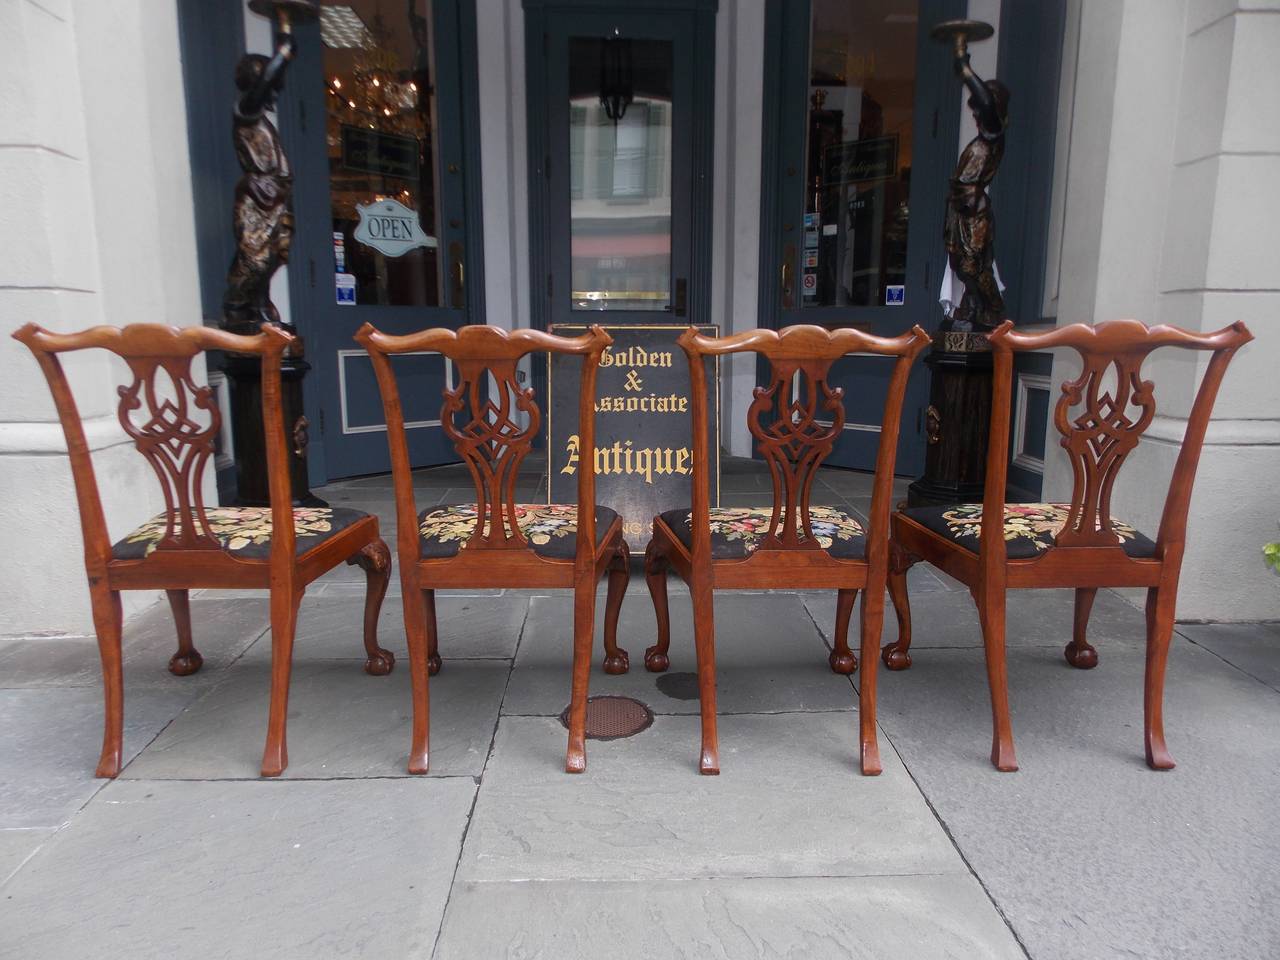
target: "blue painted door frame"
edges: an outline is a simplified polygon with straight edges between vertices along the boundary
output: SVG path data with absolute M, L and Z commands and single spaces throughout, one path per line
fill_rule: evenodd
M 474 0 L 432 0 L 436 108 L 435 142 L 439 267 L 443 279 L 443 303 L 437 307 L 412 306 L 338 305 L 335 294 L 336 259 L 330 206 L 329 159 L 326 137 L 326 94 L 319 26 L 314 23 L 295 26 L 299 49 L 280 102 L 279 126 L 293 165 L 296 232 L 289 272 L 290 315 L 307 343 L 306 357 L 313 366 L 305 381 L 304 402 L 312 433 L 308 456 L 312 486 L 338 478 L 384 472 L 390 469 L 385 423 L 370 363 L 351 336 L 366 320 L 385 332 L 402 334 L 429 327 L 484 323 L 475 19 Z M 439 413 L 448 372 L 442 356 L 398 357 L 412 463 L 418 467 L 459 460 L 439 425 Z

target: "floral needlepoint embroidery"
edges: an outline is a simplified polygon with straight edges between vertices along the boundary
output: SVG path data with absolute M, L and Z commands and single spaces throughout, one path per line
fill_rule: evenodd
M 769 534 L 773 507 L 751 508 L 714 508 L 709 512 L 712 536 L 730 542 L 739 541 L 747 554 L 754 552 Z M 850 542 L 863 536 L 863 529 L 858 521 L 847 513 L 831 507 L 814 505 L 810 507 L 810 521 L 814 538 L 823 549 L 830 549 L 836 541 Z M 779 517 L 779 530 L 785 521 L 785 512 Z M 692 517 L 690 513 L 687 522 L 692 525 Z
M 518 527 L 530 544 L 541 546 L 549 544 L 555 538 L 577 536 L 577 505 L 541 505 L 515 504 L 515 516 Z M 426 511 L 420 518 L 420 534 L 424 539 L 446 543 L 458 543 L 460 547 L 465 546 L 475 531 L 477 519 L 477 508 L 474 503 L 441 507 Z M 488 536 L 490 524 L 486 517 L 481 536 Z
M 239 552 L 252 547 L 267 548 L 272 537 L 272 520 L 270 507 L 220 507 L 208 509 L 206 515 L 210 530 L 224 550 Z M 333 510 L 326 508 L 294 508 L 295 538 L 299 540 L 326 535 L 333 529 Z M 123 544 L 146 544 L 142 556 L 148 556 L 155 551 L 166 530 L 166 516 L 160 515 L 142 525 L 125 538 Z
M 1070 512 L 1070 504 L 1039 503 L 1005 504 L 1004 521 L 1004 539 L 1009 542 L 1022 541 L 1030 544 L 1039 552 L 1054 546 L 1057 536 L 1065 526 Z M 944 512 L 942 516 L 951 535 L 957 539 L 969 537 L 976 539 L 980 536 L 983 507 L 981 503 L 959 505 Z M 1129 524 L 1112 519 L 1112 529 L 1121 542 L 1134 540 L 1138 533 Z

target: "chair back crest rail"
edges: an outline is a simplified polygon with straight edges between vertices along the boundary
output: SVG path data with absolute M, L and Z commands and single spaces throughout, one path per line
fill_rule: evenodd
M 383 334 L 367 322 L 355 335 L 373 361 L 387 423 L 397 504 L 400 549 L 416 552 L 418 541 L 417 516 L 401 402 L 390 356 L 410 352 L 439 352 L 459 372 L 455 386 L 444 390 L 441 427 L 467 465 L 475 487 L 477 510 L 476 524 L 466 545 L 468 550 L 525 550 L 529 545 L 518 524 L 514 495 L 519 469 L 541 427 L 542 417 L 532 388 L 519 387 L 516 365 L 531 352 L 553 352 L 583 356 L 579 404 L 580 442 L 584 451 L 594 449 L 594 399 L 596 375 L 601 355 L 612 340 L 599 325 L 572 339 L 529 329 L 510 331 L 491 326 L 469 325 L 459 329 L 437 328 L 401 336 Z M 595 544 L 594 471 L 582 468 L 578 474 L 579 515 L 577 529 L 578 557 L 592 557 Z M 521 412 L 528 418 L 525 427 L 518 423 Z
M 1075 324 L 1036 334 L 1020 334 L 1008 320 L 990 335 L 995 364 L 992 417 L 981 538 L 982 551 L 1005 559 L 1004 514 L 1013 352 L 1064 347 L 1076 350 L 1083 365 L 1079 377 L 1064 381 L 1052 417 L 1073 470 L 1072 498 L 1067 521 L 1054 540 L 1062 547 L 1119 547 L 1111 514 L 1111 498 L 1118 473 L 1156 416 L 1155 385 L 1142 377 L 1142 366 L 1149 354 L 1163 346 L 1213 352 L 1193 403 L 1183 441 L 1166 499 L 1157 541 L 1157 558 L 1171 548 L 1181 548 L 1194 475 L 1212 407 L 1225 370 L 1235 351 L 1253 338 L 1242 322 L 1211 333 L 1199 334 L 1164 325 L 1149 327 L 1137 320 L 1121 319 L 1092 325 Z M 1108 373 L 1114 373 L 1114 387 L 1104 387 Z
M 849 354 L 871 354 L 896 358 L 886 398 L 873 499 L 869 543 L 887 529 L 889 501 L 901 410 L 911 364 L 930 341 L 927 333 L 918 326 L 896 338 L 881 338 L 853 329 L 830 330 L 811 325 L 797 325 L 778 330 L 760 329 L 722 338 L 705 337 L 691 327 L 678 341 L 688 356 L 693 387 L 695 477 L 706 477 L 709 461 L 707 445 L 705 357 L 751 351 L 769 362 L 769 385 L 756 387 L 747 415 L 747 426 L 769 468 L 773 491 L 772 513 L 766 535 L 753 557 L 769 550 L 823 550 L 813 532 L 810 515 L 811 490 L 817 471 L 840 437 L 846 420 L 844 390 L 829 383 L 830 370 L 837 360 Z M 694 556 L 709 556 L 709 493 L 704 483 L 694 483 L 692 545 Z
M 273 523 L 271 563 L 291 561 L 294 551 L 294 534 L 280 396 L 280 360 L 293 338 L 274 326 L 264 326 L 262 333 L 247 337 L 205 327 L 176 328 L 160 324 L 133 324 L 123 327 L 101 326 L 70 334 L 57 334 L 28 323 L 12 335 L 32 351 L 47 378 L 66 440 L 80 512 L 89 575 L 103 576 L 112 553 L 93 465 L 75 400 L 58 355 L 86 349 L 104 349 L 123 359 L 133 378 L 118 388 L 117 416 L 122 428 L 152 468 L 161 487 L 165 505 L 165 527 L 154 551 L 211 551 L 221 555 L 221 547 L 212 530 L 203 499 L 202 482 L 222 421 L 211 388 L 195 385 L 190 365 L 198 354 L 213 349 L 263 358 L 263 406 L 268 458 Z M 208 416 L 207 426 L 195 419 L 198 410 Z

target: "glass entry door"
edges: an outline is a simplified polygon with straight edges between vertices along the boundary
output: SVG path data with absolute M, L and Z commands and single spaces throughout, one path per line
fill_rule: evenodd
M 962 14 L 953 0 L 791 0 L 771 4 L 769 12 L 780 48 L 777 123 L 776 208 L 766 213 L 766 293 L 761 311 L 782 326 L 804 323 L 829 327 L 855 326 L 885 337 L 901 334 L 917 323 L 932 331 L 939 321 L 936 292 L 945 264 L 941 232 L 945 184 L 957 149 L 959 92 L 949 81 L 949 51 L 927 38 L 932 23 Z M 871 358 L 850 357 L 836 364 L 831 381 L 844 385 L 847 423 L 829 463 L 863 469 L 874 468 L 889 365 Z M 908 388 L 897 465 L 898 473 L 913 474 L 923 469 L 927 369 L 918 364 Z
M 578 10 L 571 13 L 549 13 L 545 29 L 545 149 L 542 174 L 546 182 L 546 281 L 534 283 L 544 298 L 546 323 L 674 323 L 690 315 L 693 83 L 694 15 L 675 11 L 658 16 Z
M 382 406 L 370 361 L 352 336 L 366 320 L 388 333 L 406 333 L 432 326 L 456 327 L 468 322 L 467 191 L 463 158 L 463 88 L 457 0 L 407 0 L 393 5 L 373 0 L 322 0 L 318 24 L 311 25 L 290 83 L 298 100 L 295 206 L 299 223 L 294 268 L 301 297 L 291 310 L 308 342 L 310 393 L 318 400 L 324 472 L 328 479 L 386 471 L 390 465 Z M 458 459 L 439 425 L 442 391 L 451 373 L 440 354 L 396 356 L 411 457 L 416 466 Z

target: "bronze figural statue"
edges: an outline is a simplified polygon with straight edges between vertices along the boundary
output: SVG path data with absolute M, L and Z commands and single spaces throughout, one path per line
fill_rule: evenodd
M 994 218 L 987 190 L 997 171 L 1004 152 L 1004 137 L 1008 119 L 1009 90 L 998 80 L 983 81 L 972 69 L 963 35 L 958 35 L 955 50 L 955 69 L 971 93 L 968 102 L 979 132 L 963 150 L 950 182 L 944 228 L 944 241 L 952 271 L 965 284 L 965 293 L 953 315 L 944 321 L 942 330 L 989 332 L 1004 320 L 1004 303 L 994 271 Z
M 292 172 L 277 129 L 266 115 L 273 108 L 295 50 L 294 38 L 284 32 L 277 36 L 277 51 L 271 58 L 253 53 L 243 56 L 236 67 L 235 82 L 240 94 L 233 113 L 233 137 L 236 153 L 243 172 L 235 192 L 233 222 L 238 247 L 229 271 L 223 304 L 224 326 L 232 332 L 254 334 L 264 322 L 284 325 L 269 295 L 270 279 L 282 263 L 287 262 L 294 229 L 291 205 Z

